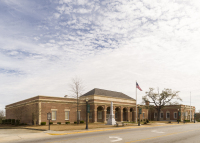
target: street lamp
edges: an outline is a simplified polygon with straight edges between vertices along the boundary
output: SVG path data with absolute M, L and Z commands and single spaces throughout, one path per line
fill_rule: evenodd
M 88 98 L 86 98 L 86 129 L 88 129 Z
M 139 117 L 138 126 L 140 126 L 140 115 L 142 111 L 140 110 L 142 110 L 139 104 L 138 107 L 139 110 L 138 115 Z
M 179 108 L 178 110 L 178 121 L 177 119 L 179 125 Z

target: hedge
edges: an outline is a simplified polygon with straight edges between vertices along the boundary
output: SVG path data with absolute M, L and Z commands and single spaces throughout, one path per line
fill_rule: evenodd
M 41 122 L 41 125 L 46 125 L 46 122 Z
M 65 122 L 65 124 L 70 124 L 70 122 Z
M 57 124 L 61 124 L 61 122 L 57 122 Z
M 80 123 L 84 123 L 84 121 L 80 121 Z

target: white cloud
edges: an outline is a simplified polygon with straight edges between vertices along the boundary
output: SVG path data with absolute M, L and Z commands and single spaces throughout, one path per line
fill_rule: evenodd
M 15 31 L 20 38 L 16 39 L 8 34 L 6 36 L 0 35 L 0 44 L 2 45 L 0 49 L 0 82 L 2 86 L 1 91 L 2 95 L 6 97 L 4 102 L 0 102 L 0 108 L 2 108 L 7 104 L 40 94 L 54 96 L 63 96 L 69 93 L 68 83 L 72 77 L 77 76 L 81 77 L 84 81 L 86 88 L 86 92 L 94 87 L 123 92 L 135 98 L 135 81 L 137 80 L 144 92 L 138 92 L 138 103 L 141 103 L 141 98 L 150 87 L 158 88 L 170 88 L 181 91 L 180 94 L 185 104 L 189 104 L 189 92 L 192 91 L 192 104 L 200 110 L 200 107 L 197 102 L 199 98 L 199 91 L 198 86 L 200 82 L 199 76 L 200 68 L 198 61 L 200 61 L 199 52 L 200 54 L 199 43 L 200 38 L 199 24 L 200 20 L 199 15 L 199 11 L 200 5 L 198 1 L 159 1 L 155 0 L 149 1 L 130 1 L 126 0 L 107 2 L 109 1 L 80 1 L 62 0 L 56 5 L 50 14 L 41 21 L 38 25 L 34 26 L 33 31 L 29 33 L 13 28 L 12 36 Z M 0 31 L 4 28 L 10 29 L 11 25 L 2 24 Z M 31 39 L 24 39 L 24 34 Z M 54 14 L 54 19 L 51 14 Z M 27 27 L 26 31 L 30 30 Z

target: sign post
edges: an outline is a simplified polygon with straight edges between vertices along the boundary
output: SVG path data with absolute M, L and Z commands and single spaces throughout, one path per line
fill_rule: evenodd
M 49 131 L 50 129 L 50 123 L 51 117 L 51 113 L 49 113 L 51 112 L 47 113 L 47 120 L 49 120 Z
M 195 122 L 196 114 L 194 114 L 194 124 Z

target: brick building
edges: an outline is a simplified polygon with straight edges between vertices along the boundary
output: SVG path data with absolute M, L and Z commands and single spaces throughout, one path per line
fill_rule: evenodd
M 160 115 L 160 121 L 168 120 L 171 121 L 177 121 L 177 119 L 180 119 L 182 122 L 185 118 L 185 120 L 190 120 L 190 110 L 190 106 L 186 105 L 170 105 L 166 106 L 162 109 L 161 110 L 159 117 Z M 157 112 L 155 109 L 151 109 L 150 111 L 149 109 L 149 113 L 148 115 L 150 120 L 157 120 L 158 113 Z M 195 106 L 191 106 L 191 117 L 192 117 L 191 119 L 194 120 Z M 180 117 L 178 113 L 178 112 L 180 112 Z
M 70 122 L 72 123 L 77 120 L 77 100 L 73 98 L 58 97 L 42 96 L 39 95 L 31 98 L 14 103 L 6 106 L 6 119 L 19 119 L 21 123 L 25 123 L 30 125 L 34 123 L 40 125 L 42 121 L 48 123 L 47 118 L 47 113 L 50 112 L 52 113 L 52 118 L 51 122 L 55 123 L 56 125 L 58 121 L 65 125 L 65 122 Z M 116 121 L 136 121 L 135 111 L 136 113 L 136 100 L 120 92 L 105 90 L 96 88 L 81 96 L 79 99 L 78 116 L 79 120 L 86 121 L 86 98 L 90 106 L 89 121 L 94 123 L 99 122 L 107 122 L 110 111 L 110 105 L 112 100 L 113 104 L 113 108 L 114 116 Z M 160 117 L 161 120 L 177 120 L 178 116 L 178 108 L 181 113 L 181 120 L 184 119 L 183 113 L 185 112 L 185 118 L 187 121 L 189 118 L 189 106 L 182 105 L 178 105 L 174 106 L 170 105 L 172 106 L 167 106 L 161 110 Z M 155 110 L 150 109 L 146 109 L 148 102 L 147 105 L 141 105 L 142 109 L 142 114 L 139 115 L 141 120 L 147 119 L 152 120 L 156 120 L 157 114 Z M 192 110 L 192 118 L 194 114 L 195 108 L 193 105 Z
M 6 106 L 6 119 L 19 119 L 22 123 L 33 124 L 34 119 L 39 126 L 41 122 L 47 122 L 48 124 L 47 117 L 47 113 L 50 112 L 52 113 L 52 121 L 55 125 L 57 122 L 61 122 L 63 124 L 68 121 L 72 123 L 77 120 L 77 100 L 73 98 L 56 97 L 42 96 L 37 96 L 32 98 L 31 98 L 14 103 Z M 113 110 L 115 117 L 115 121 L 135 121 L 135 110 L 136 100 L 120 92 L 106 90 L 95 88 L 80 97 L 79 102 L 78 115 L 80 120 L 86 121 L 86 97 L 90 106 L 89 122 L 107 122 L 108 116 L 110 113 L 110 106 L 111 100 L 113 103 Z M 148 110 L 144 109 L 141 116 L 141 119 L 148 119 Z

